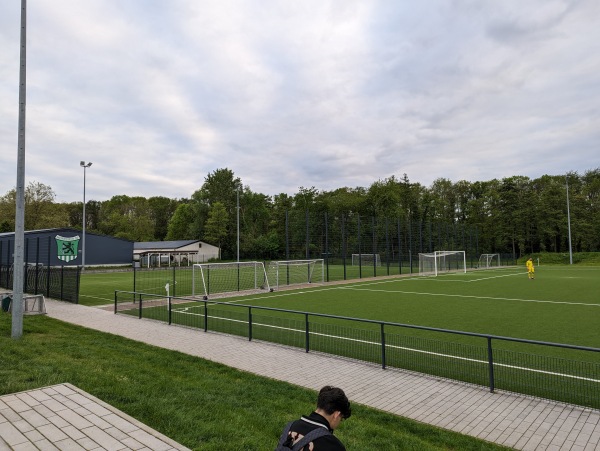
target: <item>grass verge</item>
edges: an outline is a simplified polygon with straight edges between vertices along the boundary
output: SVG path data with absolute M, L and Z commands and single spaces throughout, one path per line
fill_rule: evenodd
M 313 410 L 317 393 L 290 384 L 257 376 L 185 354 L 151 346 L 116 336 L 68 324 L 43 316 L 24 317 L 24 336 L 18 340 L 10 339 L 10 315 L 0 312 L 0 346 L 2 353 L 0 364 L 0 395 L 66 382 L 71 383 L 123 411 L 189 448 L 215 451 L 266 450 L 274 448 L 284 423 Z M 355 404 L 352 418 L 343 424 L 336 433 L 349 449 L 373 450 L 498 450 L 506 448 Z

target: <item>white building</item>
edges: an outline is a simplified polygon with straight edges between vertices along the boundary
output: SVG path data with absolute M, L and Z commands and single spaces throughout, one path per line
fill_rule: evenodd
M 174 265 L 178 266 L 182 266 L 190 265 L 194 263 L 202 263 L 206 262 L 210 259 L 218 259 L 220 254 L 218 247 L 209 244 L 198 240 L 179 240 L 173 241 L 138 242 L 134 243 L 133 256 L 134 262 L 143 267 L 170 266 Z

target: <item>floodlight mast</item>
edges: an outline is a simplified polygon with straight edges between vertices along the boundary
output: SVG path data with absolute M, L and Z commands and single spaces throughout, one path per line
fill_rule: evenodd
M 21 22 L 20 45 L 19 104 L 18 131 L 18 148 L 17 171 L 15 229 L 15 233 L 13 281 L 12 317 L 11 338 L 18 339 L 23 335 L 23 303 L 24 281 L 24 220 L 25 198 L 25 142 L 26 94 L 26 0 L 21 0 Z
M 85 196 L 86 190 L 86 169 L 92 165 L 92 161 L 87 163 L 87 165 L 85 161 L 80 161 L 80 165 L 84 170 L 83 193 L 83 209 L 82 232 L 82 271 L 85 270 L 85 253 L 86 235 L 85 237 L 86 231 L 86 194 Z
M 568 174 L 565 175 L 566 185 L 566 190 L 567 208 L 568 230 L 569 253 L 570 261 L 570 265 L 574 264 L 573 263 L 572 247 L 571 232 L 570 210 L 569 194 L 568 183 Z

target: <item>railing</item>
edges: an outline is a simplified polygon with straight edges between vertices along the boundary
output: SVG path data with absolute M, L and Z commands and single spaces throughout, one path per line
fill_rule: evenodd
M 46 297 L 78 304 L 81 269 L 79 266 L 46 266 L 40 263 L 24 265 L 23 292 L 33 295 L 41 294 Z M 0 265 L 0 288 L 13 289 L 13 265 Z
M 585 347 L 405 324 L 264 307 L 124 291 L 115 291 L 114 312 L 162 321 L 172 324 L 230 334 L 301 348 L 307 352 L 316 351 L 378 364 L 384 369 L 390 367 L 404 369 L 489 387 L 490 392 L 499 389 L 600 409 L 600 348 Z

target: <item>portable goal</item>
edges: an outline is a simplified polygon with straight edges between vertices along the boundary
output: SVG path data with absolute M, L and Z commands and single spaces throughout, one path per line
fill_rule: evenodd
M 481 254 L 478 264 L 478 268 L 481 269 L 500 268 L 500 255 L 496 253 L 497 254 Z
M 194 264 L 192 274 L 192 297 L 201 296 L 205 299 L 212 295 L 239 294 L 243 292 L 249 294 L 264 291 L 271 291 L 271 290 L 263 262 L 252 261 L 250 262 L 212 263 Z
M 419 275 L 432 275 L 436 276 L 441 273 L 454 272 L 461 272 L 466 273 L 466 258 L 465 251 L 436 251 L 432 253 L 419 253 Z
M 324 283 L 325 276 L 324 273 L 324 259 L 310 259 L 307 260 L 272 261 L 269 266 L 268 276 L 271 283 L 277 289 L 282 286 L 293 285 L 299 285 L 317 283 Z
M 365 253 L 367 254 L 360 253 L 352 254 L 352 266 L 381 266 L 381 258 L 379 253 Z

